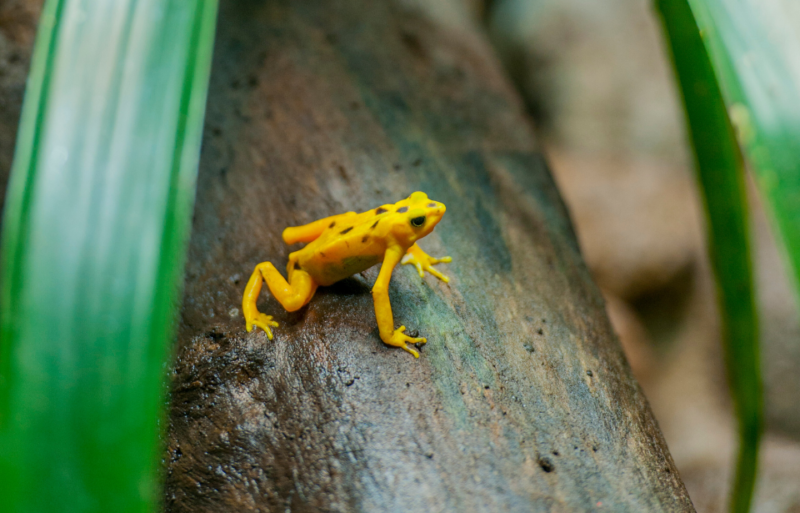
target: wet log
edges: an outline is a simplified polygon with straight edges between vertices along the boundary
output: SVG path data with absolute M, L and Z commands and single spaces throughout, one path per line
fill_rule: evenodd
M 428 12 L 406 0 L 222 1 L 176 363 L 172 374 L 165 498 L 166 511 L 692 511 L 692 506 L 642 392 L 633 379 L 605 313 L 603 301 L 581 257 L 570 222 L 522 106 L 480 32 L 463 19 Z M 452 255 L 453 263 L 438 267 L 451 278 L 449 285 L 405 267 L 396 268 L 389 292 L 396 320 L 429 339 L 419 359 L 380 342 L 370 290 L 378 267 L 319 291 L 308 306 L 289 314 L 264 290 L 258 307 L 281 323 L 272 342 L 260 330 L 247 334 L 240 309 L 243 288 L 256 263 L 268 260 L 283 270 L 289 251 L 280 238 L 282 229 L 351 210 L 362 211 L 406 197 L 418 189 L 448 206 L 444 220 L 420 245 L 433 256 Z

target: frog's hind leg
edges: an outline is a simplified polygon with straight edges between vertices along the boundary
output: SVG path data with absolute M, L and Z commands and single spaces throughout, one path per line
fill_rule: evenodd
M 288 312 L 293 312 L 300 309 L 311 300 L 318 286 L 309 273 L 298 267 L 296 253 L 290 254 L 287 268 L 288 282 L 271 263 L 261 271 L 272 294 Z
M 251 331 L 254 325 L 263 329 L 271 341 L 272 337 L 270 326 L 277 327 L 277 322 L 273 321 L 272 317 L 259 312 L 256 307 L 256 301 L 260 293 L 263 281 L 265 281 L 272 294 L 288 312 L 292 312 L 301 308 L 310 301 L 316 290 L 317 284 L 308 273 L 294 267 L 294 260 L 290 258 L 290 269 L 288 282 L 270 262 L 264 262 L 257 265 L 246 286 L 243 301 L 243 311 L 247 324 L 247 330 Z
M 285 243 L 290 245 L 299 242 L 310 242 L 318 238 L 325 229 L 330 228 L 334 228 L 339 222 L 339 224 L 356 215 L 355 211 L 337 215 L 321 219 L 305 225 L 294 227 L 287 227 L 283 232 L 282 236 Z

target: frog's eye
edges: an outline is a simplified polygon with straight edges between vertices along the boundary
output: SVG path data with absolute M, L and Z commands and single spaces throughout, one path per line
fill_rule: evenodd
M 425 216 L 421 216 L 413 218 L 410 221 L 412 226 L 417 227 L 421 227 L 425 222 Z

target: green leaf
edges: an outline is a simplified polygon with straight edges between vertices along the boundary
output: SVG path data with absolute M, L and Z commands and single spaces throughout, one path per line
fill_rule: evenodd
M 736 474 L 732 490 L 731 511 L 748 512 L 752 499 L 757 465 L 758 447 L 763 421 L 757 315 L 754 299 L 743 162 L 717 79 L 716 69 L 707 52 L 702 33 L 694 16 L 695 0 L 658 0 L 657 4 L 661 14 L 683 98 L 696 164 L 707 216 L 710 259 L 716 275 L 729 380 L 739 423 L 740 443 Z
M 800 32 L 800 6 L 796 1 L 778 0 L 760 0 L 756 3 L 737 0 L 690 0 L 690 4 L 720 85 L 723 98 L 767 209 L 782 243 L 782 249 L 794 279 L 795 291 L 800 294 Z
M 41 17 L 6 204 L 2 240 L 0 331 L 0 471 L 4 511 L 20 512 L 55 511 L 151 511 L 156 508 L 160 455 L 159 431 L 166 370 L 172 342 L 193 202 L 218 0 L 47 0 Z

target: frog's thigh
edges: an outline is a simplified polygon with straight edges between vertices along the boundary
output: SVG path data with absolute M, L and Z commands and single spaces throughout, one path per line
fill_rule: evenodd
M 336 215 L 321 219 L 305 225 L 294 227 L 288 227 L 284 230 L 283 235 L 284 241 L 290 245 L 299 242 L 310 242 L 318 238 L 325 229 L 334 227 L 337 223 L 341 223 L 344 219 L 356 215 L 355 212 L 348 212 L 348 213 Z
M 258 267 L 273 296 L 277 299 L 286 310 L 290 312 L 298 310 L 310 301 L 316 290 L 317 284 L 307 272 L 300 269 L 295 269 L 291 275 L 290 282 L 287 282 L 277 269 L 269 262 L 265 262 Z

